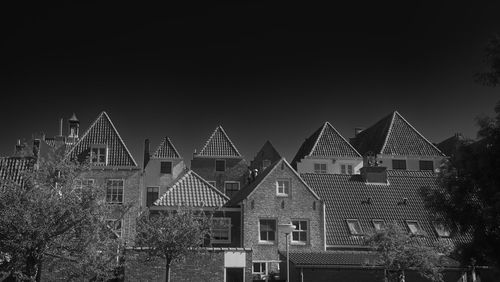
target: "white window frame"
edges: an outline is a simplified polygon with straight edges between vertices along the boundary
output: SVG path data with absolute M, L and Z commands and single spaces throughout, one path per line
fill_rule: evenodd
M 92 165 L 99 166 L 104 166 L 108 165 L 108 151 L 109 153 L 108 146 L 105 144 L 92 144 L 90 148 L 90 162 Z M 101 149 L 104 149 L 104 162 L 100 162 L 101 153 Z M 97 154 L 96 156 L 94 152 L 95 148 L 97 150 Z M 94 155 L 96 160 L 94 163 Z
M 263 261 L 253 261 L 252 264 L 252 274 L 268 275 L 267 274 L 267 262 Z M 256 272 L 255 269 L 255 264 L 259 264 L 260 272 Z M 264 266 L 264 270 L 263 271 L 262 266 Z
M 291 187 L 291 183 L 290 179 L 279 179 L 275 181 L 276 191 L 276 195 L 279 196 L 284 197 L 288 197 L 290 194 Z M 287 187 L 285 183 L 288 183 L 288 187 Z
M 214 232 L 220 231 L 221 232 L 227 232 L 228 236 L 227 235 L 227 239 L 214 239 L 212 235 L 211 241 L 211 243 L 231 243 L 231 218 L 225 217 L 215 217 L 213 218 L 212 219 L 212 234 L 213 236 Z M 219 221 L 224 222 L 219 228 L 214 228 L 215 226 L 215 221 Z
M 106 203 L 109 204 L 122 204 L 124 203 L 125 191 L 125 183 L 124 179 L 107 179 L 106 182 Z M 111 181 L 121 181 L 122 183 L 122 194 L 121 192 L 122 197 L 121 202 L 119 201 L 112 201 L 114 200 L 108 201 L 108 194 L 109 184 L 107 184 Z M 111 194 L 111 197 L 113 197 L 113 194 Z
M 309 241 L 309 231 L 310 229 L 309 220 L 303 219 L 292 219 L 292 224 L 296 225 L 296 229 L 292 231 L 291 238 L 292 245 L 293 244 L 304 245 L 308 243 Z M 300 240 L 300 234 L 301 234 L 304 233 L 306 234 L 306 241 Z M 299 234 L 298 236 L 299 240 L 294 240 L 293 237 L 294 232 L 295 234 Z M 302 225 L 305 221 L 305 230 L 301 229 Z M 297 225 L 293 223 L 297 222 L 300 223 Z
M 340 174 L 348 175 L 352 175 L 354 173 L 354 169 L 352 164 L 347 164 L 343 163 L 345 164 L 340 164 Z
M 406 224 L 408 229 L 411 234 L 416 235 L 422 235 L 422 229 L 418 221 L 416 220 L 406 220 Z M 413 230 L 412 226 L 415 226 L 416 228 L 416 230 Z
M 258 222 L 258 233 L 259 243 L 271 244 L 275 244 L 275 243 L 277 240 L 277 220 L 272 218 L 260 218 Z M 274 222 L 274 240 L 263 240 L 261 236 L 261 220 L 272 221 Z M 270 231 L 265 231 L 268 232 L 272 232 Z M 269 237 L 268 235 L 267 237 Z
M 313 165 L 314 169 L 314 173 L 321 174 L 326 174 L 327 172 L 327 164 L 325 163 L 314 163 Z
M 147 187 L 146 188 L 146 206 L 148 206 L 148 194 L 150 193 L 149 190 L 151 188 L 157 188 L 158 190 L 157 195 L 158 193 L 157 199 L 161 198 L 160 197 L 160 187 L 158 186 L 149 186 Z M 156 200 L 151 203 L 151 205 L 156 201 Z
M 363 235 L 363 231 L 360 223 L 358 219 L 347 219 L 346 221 L 348 229 L 351 235 L 357 236 L 362 235 Z M 357 224 L 357 225 L 359 228 L 359 233 L 353 225 L 350 224 Z
M 372 222 L 373 226 L 376 231 L 380 231 L 384 229 L 385 227 L 385 221 L 381 219 L 373 219 Z M 380 226 L 380 228 L 377 228 L 378 223 Z
M 224 184 L 224 194 L 229 195 L 227 194 L 226 185 L 227 183 L 234 184 L 238 184 L 238 190 L 231 195 L 233 195 L 237 193 L 239 190 L 240 192 L 241 187 L 240 186 L 240 182 L 238 181 L 225 181 Z
M 106 223 L 108 227 L 118 238 L 121 238 L 123 234 L 123 220 L 121 219 L 106 219 Z M 115 222 L 119 222 L 119 229 L 116 229 L 114 224 Z M 110 224 L 111 223 L 113 224 Z
M 445 238 L 450 238 L 451 236 L 451 232 L 447 227 L 440 223 L 433 223 L 433 226 L 438 237 Z

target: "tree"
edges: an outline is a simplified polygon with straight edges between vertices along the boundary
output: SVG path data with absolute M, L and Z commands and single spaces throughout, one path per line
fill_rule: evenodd
M 384 266 L 385 281 L 390 281 L 405 282 L 405 271 L 410 269 L 415 270 L 422 276 L 435 281 L 442 281 L 441 265 L 444 256 L 450 252 L 451 246 L 444 241 L 437 241 L 432 243 L 426 242 L 425 238 L 420 235 L 414 235 L 404 231 L 398 224 L 394 222 L 386 225 L 384 229 L 377 231 L 365 239 L 365 243 L 373 248 L 378 253 L 378 259 L 374 260 L 374 264 Z
M 27 281 L 40 280 L 42 264 L 49 258 L 60 258 L 64 262 L 71 263 L 71 275 L 66 279 L 71 280 L 83 274 L 87 277 L 103 277 L 108 276 L 116 265 L 116 253 L 120 243 L 113 236 L 106 224 L 106 220 L 109 216 L 110 210 L 104 201 L 104 189 L 93 185 L 81 187 L 75 184 L 79 174 L 89 169 L 87 165 L 81 165 L 59 157 L 55 157 L 47 160 L 40 159 L 36 164 L 34 160 L 30 169 L 22 172 L 22 182 L 3 179 L 0 185 L 0 253 L 0 272 L 6 273 L 18 280 Z
M 452 230 L 460 233 L 469 240 L 463 244 L 459 245 L 461 259 L 464 264 L 469 264 L 472 259 L 480 264 L 495 265 L 500 268 L 500 102 L 495 106 L 496 118 L 482 117 L 476 119 L 480 128 L 478 134 L 479 140 L 475 142 L 465 142 L 458 148 L 458 153 L 440 168 L 439 187 L 424 189 L 426 204 L 442 222 L 449 226 Z
M 137 228 L 136 245 L 145 248 L 150 259 L 156 259 L 160 258 L 165 260 L 165 272 L 166 282 L 169 282 L 170 276 L 169 272 L 172 263 L 183 259 L 190 253 L 196 251 L 201 251 L 200 247 L 204 245 L 204 241 L 210 234 L 211 216 L 206 214 L 202 211 L 195 211 L 185 207 L 181 207 L 172 211 L 162 211 L 156 214 L 152 214 L 146 211 L 140 216 L 137 222 Z
M 500 84 L 500 35 L 497 34 L 491 38 L 487 46 L 486 47 L 484 57 L 484 61 L 487 67 L 488 67 L 488 71 L 480 72 L 475 75 L 476 80 L 480 83 L 489 86 L 496 86 Z

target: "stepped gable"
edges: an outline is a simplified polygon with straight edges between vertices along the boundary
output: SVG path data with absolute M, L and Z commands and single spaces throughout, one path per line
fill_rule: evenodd
M 168 137 L 164 137 L 162 141 L 158 147 L 157 148 L 155 152 L 152 156 L 152 158 L 163 158 L 176 159 L 180 159 L 181 157 L 177 150 L 171 141 Z
M 437 156 L 441 157 L 445 155 L 435 146 L 430 142 L 407 121 L 396 111 L 382 119 L 372 126 L 359 133 L 352 141 L 353 146 L 364 156 L 369 152 L 376 154 L 396 155 L 405 156 Z
M 351 144 L 328 122 L 326 122 L 308 138 L 304 141 L 292 162 L 292 166 L 296 167 L 296 164 L 306 156 L 321 157 L 362 157 Z
M 108 166 L 137 166 L 137 164 L 106 112 L 103 111 L 91 125 L 69 152 L 68 156 L 73 159 L 76 159 L 80 161 L 84 161 L 89 156 L 91 145 L 98 144 L 107 145 L 108 151 Z
M 203 147 L 197 155 L 197 156 L 214 157 L 241 157 L 241 155 L 235 146 L 227 135 L 222 126 L 218 126 L 214 131 Z
M 300 175 L 319 196 L 326 205 L 326 244 L 332 246 L 351 246 L 363 244 L 363 236 L 352 236 L 345 220 L 354 218 L 359 221 L 363 234 L 374 232 L 373 219 L 383 220 L 387 223 L 395 221 L 402 227 L 406 229 L 405 220 L 417 220 L 425 234 L 424 238 L 429 243 L 438 238 L 432 225 L 430 212 L 426 209 L 424 200 L 421 194 L 422 187 L 436 187 L 438 183 L 437 176 L 426 173 L 420 173 L 400 171 L 396 174 L 388 173 L 388 185 L 372 183 L 366 183 L 360 175 L 320 174 L 306 173 Z M 453 240 L 464 242 L 468 240 L 467 236 L 453 236 Z M 403 202 L 406 197 L 406 203 Z
M 219 191 L 200 176 L 190 169 L 185 174 L 179 177 L 175 182 L 154 204 L 154 206 L 169 207 L 185 206 L 192 207 L 206 207 L 215 208 L 222 207 L 229 199 L 228 197 Z

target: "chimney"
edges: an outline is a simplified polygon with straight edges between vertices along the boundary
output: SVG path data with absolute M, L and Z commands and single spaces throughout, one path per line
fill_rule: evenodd
M 387 179 L 387 169 L 386 167 L 376 166 L 365 166 L 360 169 L 360 174 L 361 174 L 364 181 L 371 184 L 388 184 Z
M 54 138 L 59 144 L 60 146 L 61 144 L 62 142 L 64 144 L 66 140 L 65 141 L 65 136 L 63 134 L 63 118 L 60 119 L 59 134 Z M 60 141 L 61 143 L 59 143 Z
M 356 137 L 365 129 L 360 127 L 359 127 L 355 127 L 354 130 L 354 137 Z
M 144 144 L 144 151 L 143 166 L 143 170 L 146 167 L 150 159 L 150 148 L 149 139 L 145 139 Z
M 26 146 L 23 142 L 22 144 L 20 139 L 18 139 L 15 148 L 14 156 L 17 157 L 22 157 L 26 156 L 26 152 L 25 151 Z
M 63 118 L 61 118 L 60 121 L 60 123 L 59 136 L 63 136 Z

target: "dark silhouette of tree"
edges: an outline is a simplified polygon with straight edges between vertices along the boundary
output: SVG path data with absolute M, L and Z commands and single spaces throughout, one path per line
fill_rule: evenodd
M 170 282 L 170 268 L 172 263 L 183 259 L 189 254 L 193 252 L 201 252 L 206 238 L 210 235 L 211 217 L 202 211 L 197 211 L 185 207 L 181 207 L 172 211 L 163 211 L 153 214 L 146 211 L 140 216 L 137 222 L 137 229 L 136 246 L 145 248 L 150 259 L 165 259 L 165 264 L 166 282 Z
M 71 280 L 82 277 L 91 278 L 103 278 L 109 276 L 116 265 L 116 255 L 120 244 L 105 222 L 109 217 L 111 210 L 105 203 L 105 191 L 100 187 L 92 185 L 84 187 L 76 185 L 79 174 L 89 169 L 87 165 L 81 165 L 59 157 L 55 157 L 48 160 L 40 160 L 29 169 L 22 172 L 22 183 L 10 180 L 0 180 L 0 272 L 11 276 L 18 280 L 27 281 L 40 280 L 42 265 L 49 258 L 60 258 L 62 264 L 70 264 L 67 280 Z
M 486 47 L 484 57 L 484 62 L 488 70 L 484 72 L 480 72 L 475 75 L 475 79 L 480 83 L 485 85 L 494 87 L 500 84 L 500 35 L 497 34 L 492 37 Z

